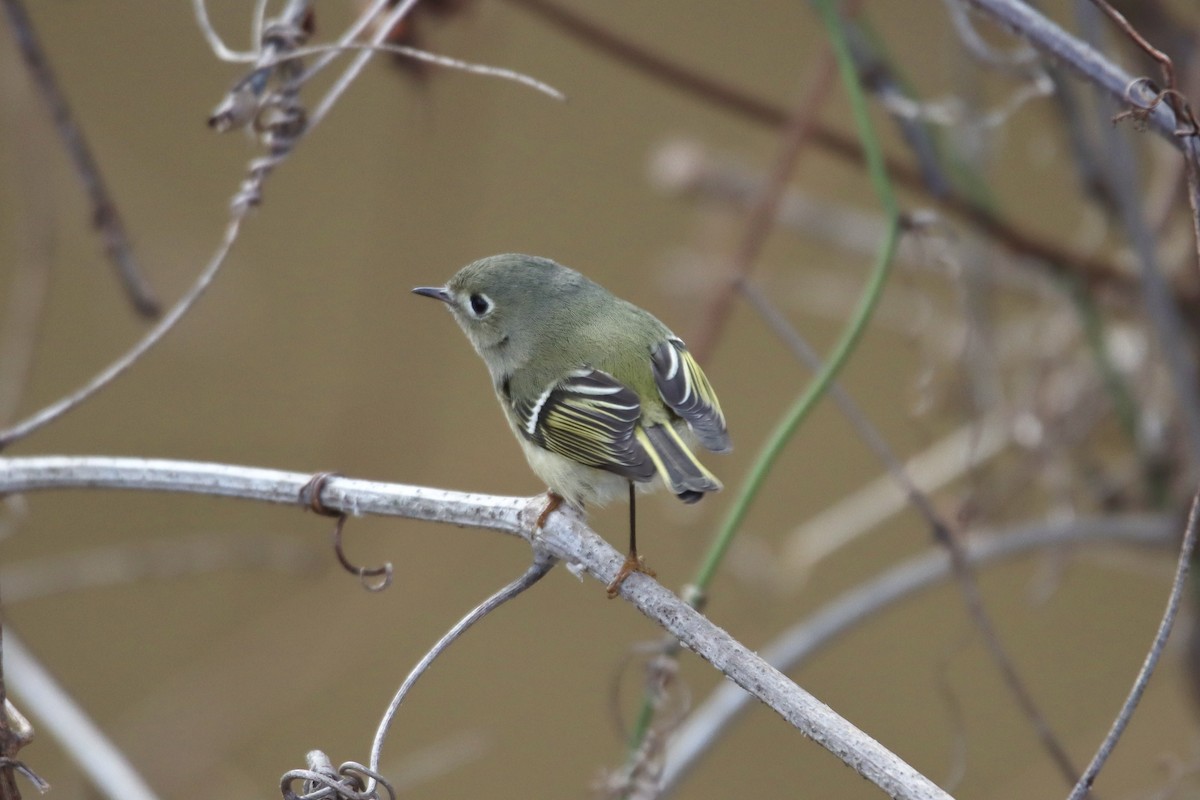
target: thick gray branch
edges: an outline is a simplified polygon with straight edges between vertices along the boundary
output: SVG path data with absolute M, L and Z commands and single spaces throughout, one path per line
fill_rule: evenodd
M 793 725 L 894 798 L 950 800 L 948 795 L 902 760 L 841 717 L 653 580 L 637 573 L 625 581 L 620 592 L 625 599 L 748 692 L 764 702 Z M 499 497 L 333 477 L 327 482 L 320 498 L 326 507 L 354 514 L 390 515 L 499 530 L 531 540 L 535 547 L 566 562 L 576 564 L 603 583 L 611 582 L 624 558 L 572 513 L 553 513 L 537 537 L 530 537 L 531 524 L 543 506 L 544 499 Z M 311 476 L 298 473 L 215 464 L 152 459 L 62 456 L 58 457 L 0 458 L 0 494 L 49 489 L 94 488 L 178 491 L 299 505 L 299 492 Z

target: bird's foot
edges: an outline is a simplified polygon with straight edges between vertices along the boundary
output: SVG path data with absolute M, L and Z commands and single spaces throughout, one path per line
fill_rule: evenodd
M 551 513 L 559 508 L 564 503 L 564 498 L 560 495 L 552 491 L 547 491 L 547 503 L 537 518 L 534 528 L 535 532 L 540 531 L 544 526 L 547 519 Z
M 624 563 L 613 580 L 607 587 L 607 595 L 610 600 L 616 597 L 625 579 L 634 572 L 645 574 L 652 578 L 657 576 L 655 571 L 646 565 L 645 560 L 635 552 L 631 551 L 627 555 Z

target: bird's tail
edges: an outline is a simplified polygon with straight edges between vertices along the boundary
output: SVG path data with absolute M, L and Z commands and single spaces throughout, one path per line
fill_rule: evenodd
M 667 487 L 683 501 L 689 503 L 697 502 L 705 493 L 721 490 L 722 483 L 699 462 L 682 440 L 673 426 L 668 423 L 636 428 L 635 436 L 653 462 Z

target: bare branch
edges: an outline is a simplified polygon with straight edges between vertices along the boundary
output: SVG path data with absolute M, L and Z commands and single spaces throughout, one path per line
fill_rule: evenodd
M 619 595 L 736 683 L 768 705 L 792 725 L 891 796 L 911 800 L 948 800 L 948 795 L 890 751 L 845 720 L 648 576 L 635 574 L 622 583 Z M 187 492 L 300 506 L 300 491 L 311 479 L 304 474 L 218 464 L 133 458 L 47 456 L 22 458 L 0 458 L 0 494 L 48 489 L 97 488 Z M 542 495 L 530 498 L 500 497 L 331 477 L 319 497 L 323 506 L 352 514 L 383 514 L 491 529 L 533 540 L 533 524 L 545 504 Z M 534 541 L 537 549 L 574 566 L 606 585 L 612 581 L 625 559 L 572 512 L 560 510 L 550 516 Z
M 935 542 L 943 546 L 949 554 L 966 606 L 996 665 L 1022 711 L 1026 716 L 1047 751 L 1069 783 L 1073 783 L 1079 775 L 1063 746 L 1035 702 L 1029 689 L 1003 644 L 985 607 L 969 561 L 966 557 L 957 527 L 936 510 L 930 497 L 921 490 L 901 464 L 882 436 L 877 435 L 849 396 L 834 392 L 835 398 L 844 414 L 849 418 L 886 467 L 889 475 L 924 519 Z M 760 314 L 798 357 L 819 367 L 821 361 L 763 295 L 747 282 L 742 280 L 739 288 Z
M 1102 124 L 1097 126 L 1099 142 L 1106 157 L 1099 161 L 1100 178 L 1104 181 L 1118 218 L 1137 260 L 1141 299 L 1155 335 L 1162 360 L 1168 371 L 1176 396 L 1192 468 L 1200 468 L 1200 396 L 1194 347 L 1189 347 L 1192 340 L 1186 333 L 1186 325 L 1171 290 L 1158 250 L 1157 235 L 1148 222 L 1143 201 L 1136 153 L 1127 135 L 1115 126 Z M 1104 4 L 1100 8 L 1115 14 L 1111 8 Z

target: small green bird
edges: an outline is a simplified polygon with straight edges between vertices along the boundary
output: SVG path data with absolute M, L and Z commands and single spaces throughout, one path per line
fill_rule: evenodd
M 631 571 L 652 573 L 637 556 L 634 486 L 644 491 L 663 485 L 687 504 L 721 488 L 721 482 L 693 456 L 683 438 L 694 439 L 711 451 L 723 453 L 731 449 L 725 419 L 710 383 L 681 340 L 653 315 L 615 296 L 580 273 L 548 259 L 520 254 L 501 254 L 481 259 L 463 268 L 442 287 L 419 287 L 412 292 L 444 301 L 488 367 L 498 399 L 530 465 L 549 488 L 549 502 L 537 521 L 538 527 L 564 499 L 581 510 L 589 503 L 603 504 L 628 489 L 630 505 L 630 545 L 626 562 L 607 590 L 611 598 Z

